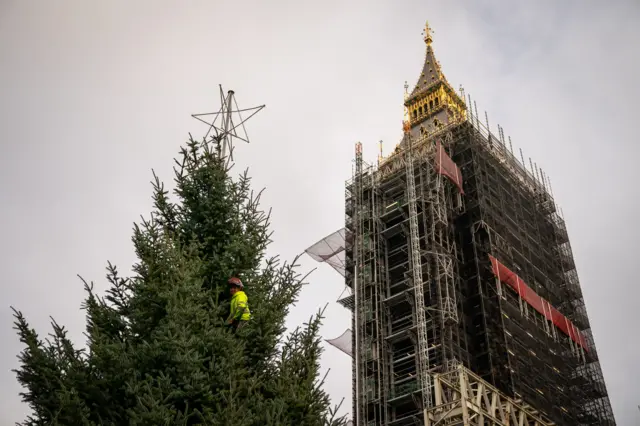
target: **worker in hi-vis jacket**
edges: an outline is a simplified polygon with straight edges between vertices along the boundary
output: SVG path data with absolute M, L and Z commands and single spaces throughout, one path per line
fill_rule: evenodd
M 233 329 L 234 333 L 248 322 L 251 316 L 248 304 L 248 298 L 244 290 L 244 286 L 240 279 L 236 277 L 231 277 L 228 282 L 231 296 L 232 296 L 230 306 L 230 314 L 227 320 L 226 324 Z

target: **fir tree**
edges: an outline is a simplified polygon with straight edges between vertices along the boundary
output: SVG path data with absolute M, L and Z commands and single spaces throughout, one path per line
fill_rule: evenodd
M 25 389 L 21 396 L 33 411 L 23 425 L 343 425 L 346 420 L 336 417 L 319 375 L 321 312 L 290 334 L 285 336 L 285 318 L 296 299 L 306 278 L 296 273 L 297 263 L 281 263 L 277 257 L 265 259 L 265 252 L 270 242 L 269 215 L 259 208 L 260 194 L 253 194 L 247 172 L 234 179 L 209 144 L 190 139 L 175 162 L 175 201 L 154 174 L 154 209 L 149 218 L 134 226 L 133 242 L 138 260 L 130 277 L 121 277 L 115 266 L 108 264 L 108 289 L 102 298 L 95 293 L 92 284 L 86 283 L 86 349 L 76 349 L 62 326 L 52 321 L 53 331 L 48 339 L 41 340 L 19 311 L 15 311 L 16 329 L 25 348 L 19 356 L 21 364 L 16 376 Z M 228 311 L 227 279 L 233 275 L 241 276 L 250 297 L 252 320 L 234 336 L 223 324 Z

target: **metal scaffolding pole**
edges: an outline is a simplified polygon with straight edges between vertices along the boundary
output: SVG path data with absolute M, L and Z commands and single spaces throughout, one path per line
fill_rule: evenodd
M 426 315 L 425 308 L 424 291 L 422 277 L 422 266 L 420 250 L 420 241 L 418 224 L 417 203 L 414 168 L 412 150 L 412 139 L 410 133 L 406 130 L 405 137 L 407 142 L 406 157 L 406 171 L 409 214 L 410 246 L 415 304 L 417 320 L 418 358 L 419 363 L 418 368 L 422 395 L 423 409 L 431 406 L 432 397 L 431 396 L 432 388 L 429 362 Z
M 363 264 L 363 228 L 364 224 L 363 205 L 363 184 L 362 167 L 363 163 L 362 154 L 362 145 L 359 141 L 356 145 L 356 168 L 353 182 L 355 189 L 355 202 L 354 206 L 355 226 L 354 253 L 355 260 L 354 289 L 355 307 L 354 311 L 355 325 L 355 351 L 354 355 L 355 371 L 355 403 L 356 409 L 354 421 L 356 426 L 364 425 L 364 405 L 361 397 L 362 391 L 361 363 L 364 355 L 361 349 L 363 310 L 362 296 L 363 276 L 364 265 Z

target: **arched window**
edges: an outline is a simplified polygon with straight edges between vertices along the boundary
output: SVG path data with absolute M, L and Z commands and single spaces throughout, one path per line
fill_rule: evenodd
M 422 115 L 423 113 L 423 109 L 421 105 L 419 108 L 419 115 Z
M 439 104 L 439 99 L 437 96 L 435 99 L 435 106 L 437 107 Z
M 434 108 L 433 100 L 430 100 L 429 103 L 429 108 L 432 109 Z

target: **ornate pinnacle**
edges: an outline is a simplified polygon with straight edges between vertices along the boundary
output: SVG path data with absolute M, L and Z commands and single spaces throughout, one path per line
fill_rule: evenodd
M 432 36 L 433 31 L 429 25 L 427 20 L 423 33 L 424 35 L 424 40 L 427 45 L 430 45 L 432 42 L 433 41 Z

